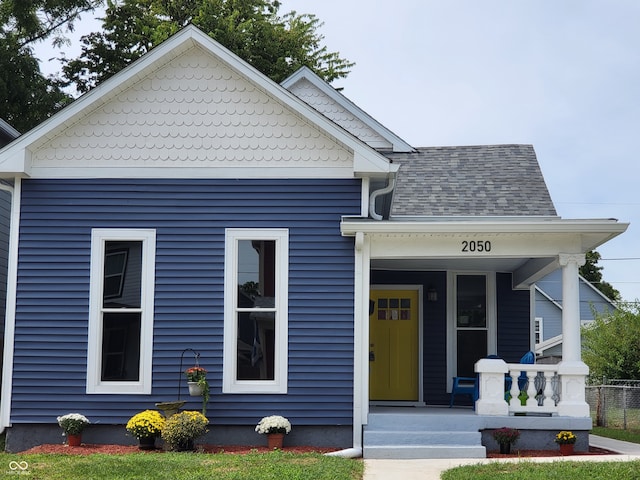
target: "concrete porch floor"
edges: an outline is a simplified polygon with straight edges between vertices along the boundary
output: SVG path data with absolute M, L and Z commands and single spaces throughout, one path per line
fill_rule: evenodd
M 561 430 L 571 430 L 579 437 L 575 447 L 577 451 L 587 451 L 589 446 L 588 438 L 592 423 L 591 418 L 579 418 L 560 416 L 519 415 L 497 416 L 477 415 L 471 407 L 425 406 L 371 406 L 367 423 L 363 430 L 363 449 L 365 458 L 485 458 L 487 449 L 496 451 L 498 447 L 491 435 L 491 430 L 503 427 L 516 428 L 522 432 L 517 447 L 525 449 L 556 449 L 555 434 Z

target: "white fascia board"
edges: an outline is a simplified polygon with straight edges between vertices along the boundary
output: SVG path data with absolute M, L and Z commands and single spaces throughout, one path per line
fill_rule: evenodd
M 540 343 L 535 346 L 536 353 L 541 353 L 545 350 L 556 346 L 561 344 L 563 340 L 563 335 L 561 334 L 546 340 Z
M 300 179 L 335 178 L 350 178 L 354 176 L 352 167 L 342 168 L 333 167 L 329 169 L 321 167 L 316 168 L 312 167 L 299 168 L 271 166 L 265 167 L 215 167 L 215 178 L 224 179 L 255 178 Z M 167 167 L 152 169 L 141 167 L 117 167 L 121 177 L 128 178 L 162 179 L 167 178 L 191 178 L 195 179 L 202 178 L 208 179 L 212 178 L 211 169 L 206 167 Z M 56 167 L 46 168 L 38 167 L 38 176 L 42 178 L 107 178 L 114 175 L 114 168 L 106 167 L 93 168 L 89 167 L 81 169 Z
M 53 138 L 56 130 L 83 112 L 91 110 L 108 100 L 148 74 L 156 65 L 160 66 L 181 53 L 197 45 L 211 53 L 272 97 L 286 105 L 299 115 L 355 153 L 357 149 L 367 161 L 360 163 L 362 167 L 368 167 L 372 170 L 356 170 L 354 161 L 354 176 L 373 174 L 383 174 L 390 171 L 391 161 L 355 137 L 281 86 L 276 83 L 231 52 L 193 25 L 189 25 L 116 74 L 105 81 L 12 143 L 5 149 L 0 151 L 0 174 L 10 172 L 19 175 L 27 174 L 30 167 L 27 151 L 39 141 Z
M 17 130 L 4 120 L 0 117 L 0 130 L 4 131 L 6 134 L 13 138 L 17 138 L 20 134 Z
M 560 310 L 562 310 L 562 306 L 557 302 L 549 295 L 536 284 L 535 287 L 535 291 L 536 291 L 546 298 L 550 303 Z
M 394 152 L 415 152 L 414 148 L 359 107 L 343 94 L 332 87 L 308 67 L 304 66 L 298 70 L 282 82 L 281 86 L 288 90 L 300 80 L 305 79 L 338 104 L 351 113 L 373 130 L 392 144 Z
M 603 300 L 610 304 L 613 308 L 617 310 L 618 308 L 615 303 L 612 300 L 599 290 L 590 282 L 581 275 L 579 274 L 579 278 L 580 282 L 590 289 L 596 294 L 600 296 Z
M 476 220 L 458 221 L 454 220 L 410 221 L 376 221 L 368 219 L 352 217 L 343 217 L 341 223 L 341 231 L 344 236 L 351 236 L 360 231 L 366 234 L 421 233 L 538 233 L 561 234 L 580 234 L 597 236 L 604 238 L 602 243 L 624 232 L 628 228 L 629 223 L 621 223 L 614 219 L 596 219 L 574 220 L 554 219 L 542 220 L 528 219 L 524 218 L 503 220 Z

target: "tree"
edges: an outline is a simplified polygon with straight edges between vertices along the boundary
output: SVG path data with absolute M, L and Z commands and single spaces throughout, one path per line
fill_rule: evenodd
M 57 79 L 43 77 L 38 62 L 34 56 L 32 47 L 38 42 L 42 42 L 52 37 L 54 45 L 62 45 L 68 41 L 63 34 L 74 28 L 74 22 L 78 20 L 81 14 L 104 2 L 101 0 L 0 0 L 0 103 L 2 117 L 19 131 L 24 132 L 38 124 L 73 99 L 62 91 L 63 84 Z
M 93 10 L 104 3 L 104 0 L 0 0 L 0 22 L 3 34 L 10 32 L 18 39 L 19 46 L 23 47 L 38 41 L 42 41 L 54 36 L 54 45 L 60 45 L 69 42 L 64 35 L 67 31 L 73 31 L 75 22 L 80 18 L 82 14 Z
M 31 49 L 25 46 L 20 47 L 18 39 L 11 35 L 0 38 L 0 111 L 3 118 L 5 120 L 20 132 L 25 132 L 41 122 L 53 113 L 69 102 L 71 98 L 62 91 L 61 84 L 54 79 L 47 79 L 41 74 L 37 60 L 33 56 Z
M 579 274 L 592 284 L 596 288 L 612 301 L 619 301 L 621 298 L 620 292 L 614 288 L 611 284 L 602 280 L 602 272 L 603 267 L 596 265 L 601 258 L 600 254 L 594 250 L 586 253 L 586 261 L 584 265 L 580 267 Z
M 601 381 L 603 377 L 615 379 L 631 379 L 640 380 L 640 304 L 623 304 L 616 311 L 599 314 L 594 311 L 595 321 L 582 329 L 582 358 L 589 367 L 591 377 L 595 380 Z
M 341 58 L 337 52 L 330 52 L 321 44 L 324 37 L 317 32 L 322 25 L 314 15 L 291 12 L 281 17 L 277 14 L 281 4 L 276 0 L 124 0 L 120 2 L 108 0 L 106 12 L 103 22 L 103 31 L 85 36 L 81 40 L 83 45 L 81 57 L 73 60 L 64 59 L 67 63 L 63 70 L 68 81 L 74 84 L 78 91 L 85 92 L 111 76 L 187 25 L 193 24 L 275 81 L 280 82 L 303 65 L 308 66 L 328 82 L 346 76 L 353 63 Z

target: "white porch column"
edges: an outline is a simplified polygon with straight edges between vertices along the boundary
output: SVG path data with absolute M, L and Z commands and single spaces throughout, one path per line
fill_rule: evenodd
M 361 232 L 357 232 L 354 245 L 355 263 L 354 292 L 355 301 L 354 308 L 354 388 L 353 411 L 353 448 L 362 448 L 362 426 L 367 423 L 369 408 L 369 363 L 368 359 L 369 347 L 369 313 L 370 257 L 370 239 Z
M 589 417 L 589 407 L 585 400 L 585 380 L 588 373 L 588 367 L 581 361 L 580 316 L 580 307 L 578 269 L 585 261 L 585 254 L 559 254 L 559 262 L 562 268 L 562 309 L 563 353 L 563 359 L 558 368 L 561 384 L 561 400 L 558 405 L 558 414 L 573 417 Z

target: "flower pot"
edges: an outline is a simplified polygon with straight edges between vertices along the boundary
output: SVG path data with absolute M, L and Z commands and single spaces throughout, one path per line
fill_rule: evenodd
M 190 396 L 202 396 L 203 392 L 201 387 L 198 382 L 188 382 L 189 392 Z
M 186 440 L 182 442 L 181 442 L 175 446 L 174 451 L 194 451 L 195 447 L 194 442 L 194 440 Z
M 152 436 L 150 437 L 145 437 L 139 438 L 139 449 L 142 450 L 154 450 L 155 448 L 155 443 L 156 437 Z
M 574 451 L 574 444 L 560 444 L 559 446 L 561 455 L 566 456 L 573 455 Z
M 73 435 L 74 434 L 68 434 L 67 437 L 67 442 L 68 446 L 76 447 L 81 446 L 82 438 L 81 434 L 77 434 Z
M 509 443 L 500 443 L 499 445 L 501 454 L 510 454 L 510 450 L 511 444 Z
M 271 433 L 267 434 L 268 446 L 269 449 L 273 449 L 277 448 L 281 449 L 283 446 L 284 433 Z

